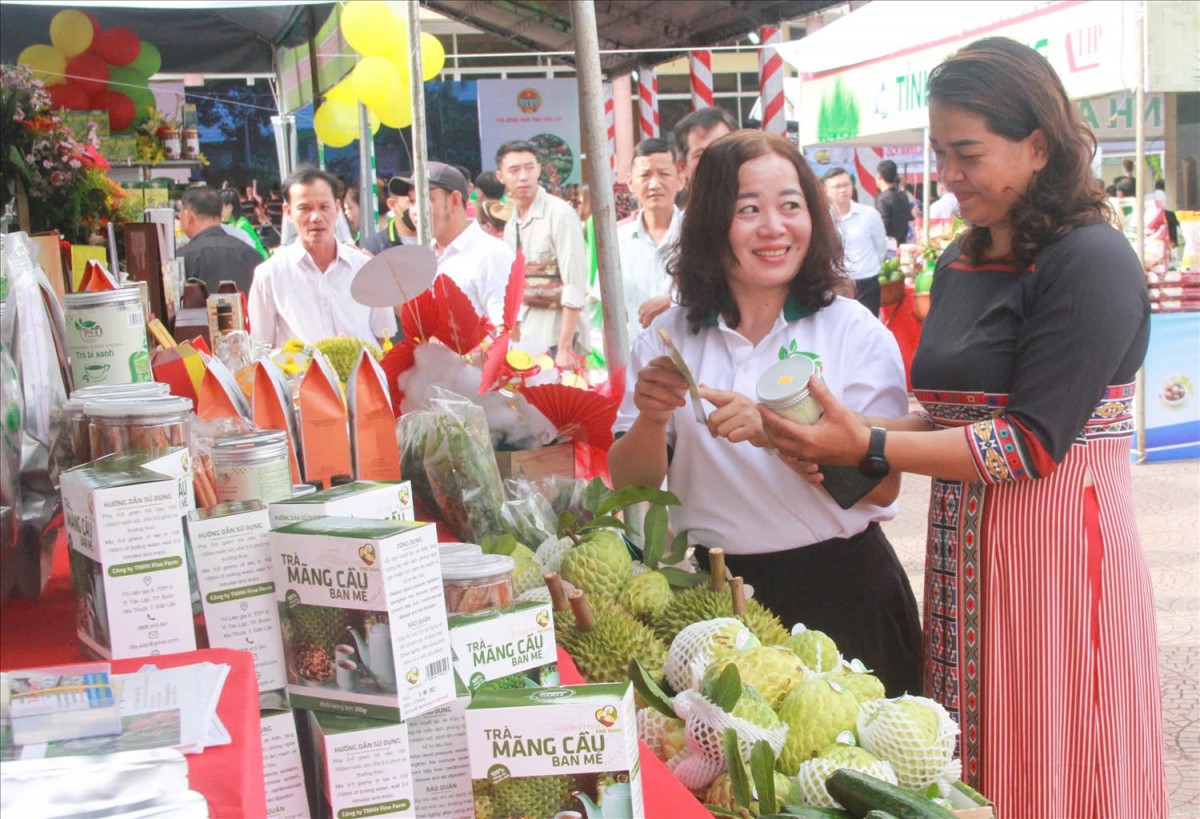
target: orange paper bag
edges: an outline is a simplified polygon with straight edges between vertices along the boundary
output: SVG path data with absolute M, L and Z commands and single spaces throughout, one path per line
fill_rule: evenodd
M 299 484 L 302 480 L 297 453 L 297 427 L 295 410 L 290 389 L 286 377 L 276 364 L 267 356 L 263 356 L 255 364 L 252 398 L 252 419 L 259 430 L 282 430 L 286 433 L 293 484 Z
M 198 394 L 206 368 L 203 357 L 188 341 L 173 347 L 156 349 L 151 359 L 154 380 L 168 384 L 171 394 L 192 400 L 195 405 L 198 401 Z
M 303 460 L 303 471 L 307 481 L 320 480 L 325 488 L 329 488 L 334 475 L 351 475 L 352 471 L 347 416 L 337 375 L 319 350 L 315 350 L 300 386 L 300 449 Z
M 250 405 L 232 373 L 216 356 L 208 357 L 205 371 L 199 388 L 196 412 L 198 417 L 203 420 L 215 420 L 225 418 L 238 418 L 251 419 Z
M 356 480 L 399 480 L 401 476 L 400 458 L 395 431 L 395 419 L 383 370 L 375 359 L 367 350 L 363 348 L 349 376 L 346 395 L 349 420 L 351 449 Z

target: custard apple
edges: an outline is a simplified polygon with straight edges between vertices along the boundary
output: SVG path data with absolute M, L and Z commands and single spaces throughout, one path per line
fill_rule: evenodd
M 699 685 L 705 669 L 714 660 L 760 645 L 759 641 L 741 621 L 733 618 L 717 618 L 688 625 L 677 634 L 671 644 L 665 666 L 666 681 L 676 693 Z
M 847 768 L 865 773 L 893 785 L 897 784 L 896 775 L 891 765 L 859 747 L 836 743 L 825 749 L 816 757 L 803 761 L 800 765 L 795 779 L 803 803 L 819 807 L 840 808 L 839 804 L 829 794 L 825 782 L 836 769 Z
M 802 683 L 789 692 L 778 707 L 778 714 L 789 727 L 784 746 L 776 766 L 787 775 L 795 775 L 802 762 L 815 756 L 834 741 L 842 731 L 855 732 L 859 704 L 854 695 L 840 686 L 824 679 L 813 679 Z
M 871 700 L 882 699 L 886 696 L 884 684 L 875 676 L 869 673 L 839 673 L 828 677 L 852 692 L 861 704 Z
M 733 664 L 737 666 L 743 684 L 754 688 L 766 699 L 773 709 L 777 709 L 789 690 L 806 679 L 803 665 L 793 652 L 778 646 L 757 646 L 713 661 L 706 669 L 701 681 L 701 688 L 711 684 L 727 665 Z
M 650 621 L 664 610 L 672 601 L 672 593 L 666 576 L 655 570 L 647 570 L 632 577 L 621 592 L 617 600 L 626 610 L 644 622 Z
M 614 602 L 631 577 L 631 557 L 620 534 L 609 530 L 598 530 L 588 534 L 584 541 L 570 549 L 563 558 L 560 570 L 562 578 L 576 587 L 584 590 L 593 601 L 600 597 Z
M 645 707 L 638 710 L 636 715 L 638 736 L 658 759 L 664 763 L 682 754 L 686 747 L 685 724 L 682 719 L 667 716 L 653 708 Z
M 714 779 L 704 795 L 704 803 L 732 813 L 742 819 L 753 819 L 760 815 L 760 808 L 752 779 L 751 784 L 752 801 L 748 810 L 737 805 L 734 799 L 732 784 L 729 772 L 723 772 Z M 776 811 L 784 804 L 794 804 L 799 801 L 794 782 L 784 775 L 776 771 L 774 775 L 777 806 Z
M 840 665 L 840 658 L 837 647 L 833 640 L 823 632 L 806 628 L 801 624 L 796 624 L 791 635 L 782 644 L 795 652 L 811 673 L 824 673 L 836 670 Z
M 871 700 L 862 705 L 857 722 L 857 731 L 860 743 L 864 748 L 892 764 L 900 786 L 918 791 L 935 781 L 952 781 L 961 775 L 961 762 L 953 757 L 959 727 L 940 704 L 930 699 L 905 695 L 894 699 Z

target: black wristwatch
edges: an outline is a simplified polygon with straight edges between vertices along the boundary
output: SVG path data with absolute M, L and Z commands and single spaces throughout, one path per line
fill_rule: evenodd
M 865 477 L 881 479 L 890 473 L 890 466 L 884 454 L 886 435 L 886 429 L 878 427 L 871 427 L 868 451 L 859 465 L 859 470 Z

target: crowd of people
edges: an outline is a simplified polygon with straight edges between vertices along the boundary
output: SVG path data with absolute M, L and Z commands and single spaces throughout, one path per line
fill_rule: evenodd
M 938 259 L 930 309 L 911 371 L 916 408 L 912 411 L 897 341 L 879 321 L 878 263 L 889 246 L 908 240 L 915 206 L 892 161 L 879 163 L 875 207 L 858 204 L 850 173 L 833 167 L 820 180 L 788 139 L 742 128 L 721 108 L 700 109 L 676 123 L 672 142 L 646 138 L 633 151 L 628 190 L 637 207 L 617 228 L 631 356 L 608 463 L 614 485 L 665 485 L 681 499 L 670 523 L 688 535 L 701 566 L 716 546 L 762 602 L 785 620 L 821 629 L 876 671 L 890 694 L 924 694 L 940 701 L 960 724 L 964 776 L 1012 816 L 1044 815 L 1062 809 L 1088 816 L 1164 816 L 1166 797 L 1152 592 L 1134 520 L 1129 467 L 1133 378 L 1147 351 L 1149 307 L 1141 264 L 1112 221 L 1111 204 L 1089 165 L 1096 146 L 1046 59 L 1015 41 L 989 37 L 946 59 L 928 78 L 930 137 L 945 195 L 937 199 L 970 226 Z M 578 368 L 592 345 L 596 267 L 587 189 L 545 190 L 536 145 L 516 139 L 499 146 L 493 169 L 474 177 L 452 164 L 429 162 L 429 210 L 436 263 L 494 323 L 502 320 L 504 291 L 516 252 L 525 258 L 525 297 L 517 333 L 544 345 L 561 368 Z M 186 192 L 182 210 L 188 272 L 205 280 L 238 267 L 254 337 L 272 346 L 342 334 L 381 340 L 399 332 L 394 311 L 357 305 L 349 283 L 371 255 L 417 240 L 412 176 L 389 178 L 380 229 L 363 241 L 357 190 L 316 169 L 301 169 L 281 187 L 282 245 L 265 260 L 228 222 L 226 195 L 202 189 Z M 932 479 L 923 617 L 883 526 L 895 516 L 902 472 Z M 755 382 L 769 365 L 794 354 L 817 362 L 809 390 L 823 410 L 815 424 L 800 425 L 758 404 Z M 858 501 L 843 505 L 825 485 L 840 467 L 869 479 Z M 689 386 L 655 329 L 665 331 L 700 383 L 701 424 L 689 406 Z

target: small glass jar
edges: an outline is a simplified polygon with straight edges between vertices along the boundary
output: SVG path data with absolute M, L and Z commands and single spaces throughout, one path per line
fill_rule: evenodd
M 90 401 L 85 404 L 84 411 L 89 420 L 90 455 L 93 460 L 114 453 L 138 449 L 162 449 L 189 444 L 189 419 L 193 405 L 190 399 L 169 395 L 135 397 L 127 397 Z
M 290 499 L 293 495 L 286 434 L 278 430 L 266 430 L 216 438 L 211 451 L 211 457 L 215 479 L 215 491 L 218 502 L 259 500 L 264 504 Z
M 440 556 L 444 560 L 458 558 L 472 558 L 483 554 L 482 548 L 476 544 L 453 542 L 441 542 L 438 544 Z
M 447 613 L 465 613 L 504 606 L 512 602 L 512 572 L 515 567 L 515 561 L 507 555 L 491 554 L 473 555 L 443 555 L 441 562 L 443 585 Z
M 816 423 L 823 413 L 819 404 L 809 393 L 808 382 L 816 369 L 816 362 L 806 356 L 790 356 L 774 364 L 761 375 L 756 385 L 758 401 L 764 406 L 796 424 L 809 425 Z
M 83 411 L 89 401 L 125 398 L 136 396 L 169 395 L 169 385 L 159 382 L 143 382 L 134 384 L 108 385 L 99 385 L 79 388 L 73 391 L 62 406 L 70 428 L 75 465 L 83 464 L 92 460 L 90 452 L 90 420 Z

